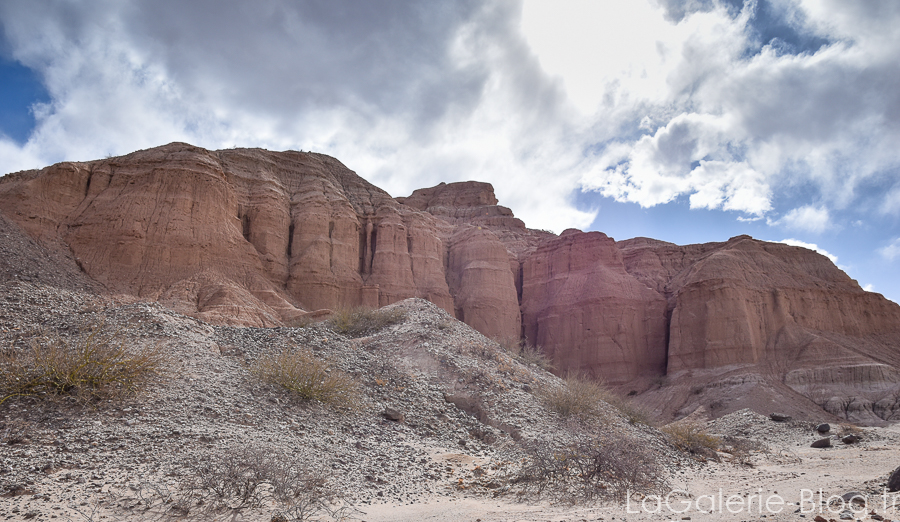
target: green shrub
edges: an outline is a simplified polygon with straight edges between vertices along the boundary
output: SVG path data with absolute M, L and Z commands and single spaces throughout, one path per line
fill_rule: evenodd
M 169 358 L 158 345 L 127 349 L 119 332 L 109 332 L 101 325 L 93 328 L 91 332 L 74 342 L 54 335 L 46 339 L 33 341 L 27 350 L 6 349 L 0 356 L 0 403 L 14 396 L 52 396 L 67 395 L 89 400 L 111 398 L 134 393 L 150 382 L 164 375 Z
M 632 424 L 639 424 L 652 425 L 651 414 L 627 398 L 621 396 L 608 389 L 603 382 L 578 375 L 571 374 L 566 377 L 564 386 L 555 388 L 544 388 L 540 393 L 547 405 L 553 410 L 565 417 L 575 416 L 584 417 L 597 415 L 600 411 L 600 403 L 606 403 L 613 407 Z
M 388 326 L 402 322 L 406 317 L 406 312 L 398 308 L 388 309 L 375 309 L 358 307 L 356 308 L 336 311 L 327 322 L 331 329 L 337 333 L 351 337 L 359 337 L 374 333 Z
M 287 351 L 277 355 L 263 357 L 255 364 L 252 370 L 263 381 L 276 385 L 290 392 L 303 401 L 315 401 L 334 406 L 356 407 L 359 399 L 359 389 L 353 378 L 340 370 L 331 368 L 327 363 L 317 358 L 307 350 Z

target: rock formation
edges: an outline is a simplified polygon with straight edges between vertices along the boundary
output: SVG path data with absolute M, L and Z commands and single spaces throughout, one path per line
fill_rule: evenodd
M 527 339 L 551 354 L 559 372 L 580 371 L 634 391 L 649 405 L 672 416 L 684 415 L 700 401 L 714 402 L 702 390 L 731 390 L 733 404 L 793 396 L 799 409 L 813 401 L 836 414 L 892 418 L 900 407 L 888 394 L 900 388 L 900 306 L 866 291 L 823 256 L 802 248 L 762 242 L 743 235 L 721 243 L 681 246 L 640 237 L 618 242 L 599 232 L 566 231 L 560 236 L 527 228 L 508 208 L 499 205 L 490 184 L 471 182 L 442 184 L 396 199 L 356 175 L 337 160 L 321 154 L 240 149 L 209 151 L 186 144 L 175 143 L 125 156 L 81 163 L 69 162 L 0 177 L 0 224 L 27 232 L 38 247 L 83 270 L 85 281 L 106 293 L 159 301 L 172 309 L 216 323 L 264 326 L 290 324 L 303 316 L 341 307 L 382 306 L 410 297 L 424 297 L 493 339 Z M 677 382 L 701 392 L 678 391 Z
M 361 305 L 381 306 L 408 297 L 424 297 L 450 311 L 454 307 L 443 274 L 443 252 L 437 228 L 444 225 L 395 202 L 388 194 L 361 179 L 333 158 L 317 154 L 290 152 L 276 154 L 257 150 L 233 150 L 214 152 L 178 143 L 116 158 L 84 163 L 63 163 L 43 169 L 4 177 L 0 186 L 0 209 L 38 240 L 67 246 L 85 272 L 109 291 L 162 301 L 178 310 L 213 321 L 252 325 L 276 325 L 317 309 Z
M 560 369 L 584 372 L 615 382 L 630 380 L 639 375 L 657 376 L 666 373 L 666 301 L 662 296 L 627 273 L 622 256 L 614 241 L 602 233 L 568 230 L 558 238 L 542 242 L 538 249 L 525 260 L 523 268 L 522 305 L 525 336 L 546 349 Z

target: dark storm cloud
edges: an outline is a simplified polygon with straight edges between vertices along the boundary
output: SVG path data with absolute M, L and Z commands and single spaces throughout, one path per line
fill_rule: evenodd
M 224 3 L 218 0 L 189 1 L 141 1 L 129 12 L 128 24 L 135 30 L 139 48 L 149 49 L 178 83 L 195 92 L 233 102 L 249 110 L 297 113 L 339 105 L 364 116 L 403 115 L 423 123 L 438 120 L 450 109 L 466 111 L 478 102 L 488 72 L 479 64 L 459 65 L 452 54 L 460 27 L 472 22 L 481 10 L 479 1 L 435 2 L 398 1 L 368 2 L 323 0 L 307 1 L 238 2 Z
M 568 24 L 523 26 L 520 2 L 461 0 L 457 2 L 272 0 L 262 2 L 145 0 L 46 1 L 8 0 L 0 3 L 0 27 L 11 58 L 37 72 L 51 98 L 36 114 L 37 126 L 24 145 L 0 141 L 0 162 L 19 165 L 118 154 L 180 139 L 214 149 L 231 145 L 313 149 L 337 156 L 395 195 L 437 182 L 479 178 L 494 182 L 501 198 L 551 229 L 584 224 L 589 215 L 569 204 L 571 192 L 581 187 L 644 205 L 657 205 L 687 195 L 694 207 L 731 209 L 760 216 L 773 210 L 771 197 L 786 172 L 818 191 L 815 200 L 796 203 L 817 210 L 849 197 L 900 164 L 895 149 L 900 121 L 897 3 L 787 0 L 656 0 L 661 9 L 633 3 L 569 4 Z M 627 30 L 599 48 L 615 48 L 621 60 L 600 60 L 584 46 L 553 55 L 553 46 L 566 40 L 591 42 L 598 31 L 584 15 L 576 36 L 571 21 L 586 13 L 607 21 L 614 18 Z M 539 51 L 534 34 L 544 28 L 550 51 Z M 892 180 L 887 192 L 900 193 Z

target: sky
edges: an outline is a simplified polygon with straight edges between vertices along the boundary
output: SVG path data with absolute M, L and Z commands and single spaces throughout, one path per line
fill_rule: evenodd
M 599 230 L 618 240 L 642 236 L 683 244 L 721 241 L 742 234 L 819 250 L 867 289 L 900 300 L 900 2 L 873 0 L 458 0 L 446 2 L 325 0 L 194 0 L 5 0 L 0 3 L 0 174 L 67 161 L 91 160 L 180 141 L 208 148 L 260 147 L 272 150 L 311 150 L 331 155 L 395 197 L 442 182 L 477 180 L 493 183 L 499 200 L 532 228 Z

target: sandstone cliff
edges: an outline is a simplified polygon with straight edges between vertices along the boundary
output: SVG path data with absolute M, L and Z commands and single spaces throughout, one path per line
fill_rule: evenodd
M 214 323 L 265 326 L 287 324 L 320 310 L 356 306 L 382 306 L 413 296 L 427 299 L 496 340 L 525 337 L 551 354 L 559 372 L 581 371 L 633 392 L 664 415 L 678 416 L 718 401 L 721 414 L 747 402 L 787 401 L 799 410 L 814 403 L 845 416 L 892 418 L 900 408 L 891 393 L 900 393 L 900 306 L 864 290 L 827 259 L 810 250 L 738 237 L 722 243 L 681 246 L 644 238 L 617 242 L 599 232 L 565 231 L 561 236 L 529 229 L 496 199 L 491 185 L 475 182 L 442 184 L 396 199 L 356 175 L 337 160 L 321 154 L 240 149 L 216 151 L 176 143 L 120 157 L 81 163 L 69 162 L 0 177 L 0 223 L 25 230 L 44 250 L 74 261 L 97 291 L 159 301 L 170 308 Z
M 216 322 L 252 325 L 276 325 L 317 309 L 359 305 L 382 306 L 407 297 L 424 297 L 450 311 L 454 306 L 443 274 L 443 252 L 437 229 L 444 224 L 398 204 L 386 193 L 357 176 L 333 158 L 313 153 L 230 150 L 214 152 L 177 143 L 116 158 L 84 163 L 62 163 L 45 169 L 3 177 L 0 187 L 0 209 L 37 239 L 67 246 L 85 272 L 112 293 L 125 293 L 166 303 L 178 310 Z

